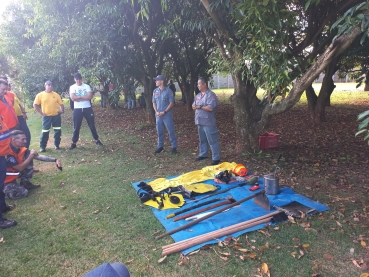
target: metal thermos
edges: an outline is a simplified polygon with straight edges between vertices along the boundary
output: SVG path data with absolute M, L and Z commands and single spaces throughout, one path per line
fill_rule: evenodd
M 273 173 L 262 176 L 264 179 L 264 185 L 265 193 L 268 195 L 278 195 L 279 193 L 280 188 L 279 185 L 279 177 L 277 176 Z

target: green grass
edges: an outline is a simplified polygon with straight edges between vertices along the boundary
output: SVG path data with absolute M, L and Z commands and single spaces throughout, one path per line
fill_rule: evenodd
M 161 246 L 172 243 L 172 239 L 168 237 L 161 240 L 155 240 L 155 231 L 165 231 L 149 209 L 141 204 L 130 182 L 173 175 L 197 169 L 193 162 L 193 151 L 183 152 L 174 156 L 167 152 L 157 156 L 150 154 L 155 147 L 156 137 L 144 141 L 139 134 L 130 134 L 118 128 L 112 128 L 97 119 L 98 131 L 104 146 L 100 148 L 95 146 L 85 122 L 81 130 L 81 140 L 73 151 L 66 150 L 70 143 L 72 129 L 71 124 L 71 112 L 68 108 L 63 116 L 62 152 L 54 151 L 50 139 L 46 155 L 60 158 L 63 163 L 63 172 L 58 171 L 53 163 L 42 163 L 35 160 L 35 167 L 41 171 L 34 175 L 33 182 L 41 184 L 41 188 L 30 192 L 28 198 L 7 203 L 17 203 L 17 208 L 6 216 L 19 222 L 17 227 L 0 231 L 0 237 L 6 242 L 0 243 L 0 276 L 81 276 L 104 262 L 112 262 L 119 261 L 125 263 L 133 276 L 211 276 L 215 277 L 234 276 L 251 276 L 258 275 L 262 262 L 266 262 L 270 268 L 272 276 L 310 276 L 318 271 L 324 276 L 358 276 L 362 272 L 352 264 L 349 248 L 355 247 L 354 258 L 363 256 L 365 249 L 352 241 L 362 234 L 367 234 L 367 225 L 343 220 L 337 216 L 338 207 L 332 207 L 331 211 L 324 213 L 324 217 L 314 216 L 310 218 L 311 228 L 306 230 L 298 224 L 286 223 L 278 225 L 279 230 L 270 229 L 270 237 L 258 232 L 246 234 L 251 245 L 246 245 L 246 235 L 240 236 L 239 244 L 257 255 L 255 259 L 233 248 L 221 248 L 217 246 L 190 256 L 185 265 L 179 265 L 180 259 L 179 253 L 171 255 L 162 263 L 157 263 L 161 256 Z M 40 115 L 30 113 L 28 122 L 32 135 L 31 148 L 38 150 L 38 140 L 41 127 Z M 308 244 L 301 259 L 293 258 L 290 253 L 299 252 L 302 244 Z M 227 261 L 222 260 L 219 256 L 222 251 L 231 253 Z M 356 210 L 355 203 L 347 203 L 346 210 Z M 327 197 L 317 192 L 314 196 L 322 201 Z M 333 255 L 334 259 L 325 259 L 324 254 Z M 341 221 L 342 227 L 338 226 L 336 221 Z M 144 124 L 137 129 L 147 128 Z M 266 156 L 260 159 L 271 159 Z M 243 261 L 241 255 L 245 256 Z

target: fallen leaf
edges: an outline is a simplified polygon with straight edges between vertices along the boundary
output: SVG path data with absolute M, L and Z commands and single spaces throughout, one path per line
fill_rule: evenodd
M 73 190 L 73 193 L 76 193 L 76 190 Z
M 4 243 L 5 241 L 3 237 L 0 238 L 0 243 Z
M 294 259 L 295 257 L 297 253 L 298 252 L 293 252 L 290 254 Z
M 363 273 L 359 275 L 361 276 L 359 277 L 369 277 L 369 273 Z
M 237 250 L 243 252 L 247 252 L 245 253 L 250 252 L 250 250 L 242 248 L 238 248 Z
M 339 227 L 342 227 L 341 223 L 337 221 L 336 222 Z
M 185 265 L 188 263 L 184 260 L 181 260 L 177 265 L 180 266 Z
M 299 239 L 297 238 L 292 238 L 293 241 L 299 241 Z
M 277 231 L 278 230 L 280 229 L 278 226 L 273 228 L 273 229 Z
M 265 236 L 267 236 L 265 232 L 262 230 L 259 230 L 257 231 L 261 233 Z
M 297 258 L 298 259 L 302 258 L 305 254 L 304 253 L 301 249 L 299 250 L 300 254 Z
M 220 256 L 220 257 L 223 261 L 227 261 L 229 259 L 226 257 Z
M 244 257 L 244 256 L 240 255 L 239 257 L 243 262 L 245 258 Z
M 92 213 L 95 214 L 97 214 L 101 211 L 97 210 L 96 210 Z
M 360 244 L 361 244 L 362 247 L 366 247 L 367 246 L 365 241 L 361 240 Z
M 189 253 L 188 256 L 196 254 L 200 251 L 200 249 Z
M 134 261 L 134 259 L 130 259 L 130 260 L 124 262 L 124 264 L 128 264 Z
M 220 252 L 221 255 L 226 256 L 231 256 L 231 254 L 230 253 Z
M 296 223 L 293 217 L 292 216 L 288 216 L 288 220 L 292 223 Z
M 166 256 L 163 257 L 158 260 L 158 263 L 161 263 L 168 257 Z
M 303 248 L 307 248 L 311 245 L 307 244 L 303 244 L 303 246 L 302 244 Z
M 248 258 L 255 259 L 257 258 L 257 255 L 254 253 L 250 253 L 248 256 L 250 257 Z
M 269 277 L 270 275 L 269 269 L 267 263 L 265 263 L 263 262 L 261 267 L 262 271 L 262 273 L 267 274 Z
M 324 254 L 323 257 L 325 259 L 333 260 L 334 258 L 335 257 L 329 254 Z

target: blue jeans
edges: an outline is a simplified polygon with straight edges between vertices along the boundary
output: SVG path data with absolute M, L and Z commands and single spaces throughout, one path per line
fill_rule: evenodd
M 173 119 L 172 114 L 167 114 L 161 117 L 156 116 L 156 126 L 158 137 L 158 148 L 164 146 L 164 126 L 165 126 L 168 132 L 171 145 L 172 148 L 177 148 L 177 139 L 175 133 L 174 123 Z
M 208 155 L 208 143 L 209 143 L 212 153 L 212 159 L 213 161 L 218 160 L 220 160 L 220 154 L 219 135 L 216 126 L 212 126 L 198 125 L 198 132 L 200 144 L 199 145 L 199 157 L 207 157 Z
M 3 219 L 2 214 L 5 211 L 6 207 L 5 199 L 5 195 L 3 191 L 4 187 L 4 183 L 6 175 L 6 159 L 4 156 L 0 156 L 0 220 L 2 220 Z

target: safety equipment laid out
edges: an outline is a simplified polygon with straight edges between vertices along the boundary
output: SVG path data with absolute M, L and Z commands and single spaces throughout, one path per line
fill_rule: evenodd
M 246 168 L 243 164 L 237 164 L 237 166 L 231 171 L 235 174 L 242 177 L 246 176 L 248 172 Z
M 220 172 L 215 175 L 215 178 L 220 180 L 226 183 L 227 184 L 229 183 L 232 177 L 232 175 L 231 171 L 225 170 Z

